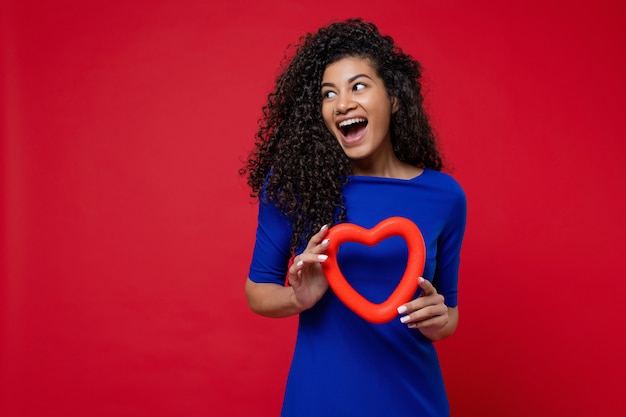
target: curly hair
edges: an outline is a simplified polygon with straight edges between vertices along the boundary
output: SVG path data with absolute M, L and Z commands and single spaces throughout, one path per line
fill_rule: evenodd
M 288 65 L 277 78 L 274 91 L 269 94 L 255 138 L 255 146 L 240 174 L 247 175 L 252 197 L 272 203 L 286 215 L 292 227 L 291 251 L 304 247 L 312 235 L 324 225 L 345 220 L 346 210 L 342 197 L 342 189 L 352 173 L 352 164 L 337 141 L 324 124 L 321 112 L 322 99 L 321 84 L 324 71 L 328 65 L 344 58 L 355 57 L 367 59 L 384 83 L 388 96 L 396 99 L 400 109 L 392 115 L 390 129 L 394 153 L 402 161 L 417 167 L 442 170 L 442 160 L 427 116 L 423 108 L 420 64 L 396 46 L 392 37 L 382 35 L 374 24 L 354 18 L 341 22 L 337 22 L 302 36 L 291 59 L 284 58 Z

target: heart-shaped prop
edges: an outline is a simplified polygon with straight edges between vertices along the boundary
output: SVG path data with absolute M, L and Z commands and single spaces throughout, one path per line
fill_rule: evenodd
M 330 241 L 327 251 L 328 258 L 322 265 L 326 277 L 332 290 L 343 303 L 363 319 L 373 323 L 381 324 L 391 321 L 398 315 L 397 308 L 412 299 L 418 287 L 418 277 L 422 275 L 425 262 L 425 246 L 422 234 L 418 227 L 411 221 L 402 217 L 391 217 L 382 221 L 373 228 L 368 229 L 349 223 L 342 223 L 331 228 L 326 236 Z M 343 275 L 338 265 L 336 258 L 340 244 L 350 241 L 372 246 L 391 236 L 400 236 L 406 241 L 408 249 L 408 259 L 406 268 L 403 276 L 399 283 L 387 300 L 379 304 L 373 303 L 366 299 L 349 284 Z

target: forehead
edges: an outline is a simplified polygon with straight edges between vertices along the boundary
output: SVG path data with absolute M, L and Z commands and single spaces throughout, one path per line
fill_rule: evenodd
M 364 74 L 372 78 L 378 78 L 377 73 L 370 60 L 366 58 L 356 57 L 345 57 L 326 66 L 323 76 L 323 81 L 344 81 L 351 78 L 356 75 L 360 74 Z

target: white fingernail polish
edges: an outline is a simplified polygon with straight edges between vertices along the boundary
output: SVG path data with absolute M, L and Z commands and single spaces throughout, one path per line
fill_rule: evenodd
M 407 307 L 403 305 L 404 306 L 401 306 L 397 308 L 398 314 L 402 314 L 406 312 L 407 311 Z
M 297 267 L 301 267 L 303 265 L 303 261 L 301 260 L 297 262 L 296 265 Z
M 325 239 L 322 241 L 322 245 L 327 245 L 329 243 L 329 239 Z
M 410 320 L 410 317 L 408 316 L 405 316 L 401 317 L 400 321 L 403 323 L 405 323 Z
M 318 260 L 322 261 L 326 261 L 328 258 L 328 256 L 326 255 L 321 254 L 323 255 L 318 255 Z

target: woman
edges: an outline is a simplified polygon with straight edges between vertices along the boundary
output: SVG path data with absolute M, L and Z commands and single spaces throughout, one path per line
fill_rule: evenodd
M 450 412 L 434 342 L 450 336 L 458 326 L 457 283 L 460 250 L 465 226 L 465 197 L 461 188 L 449 175 L 441 173 L 442 161 L 422 103 L 420 65 L 395 45 L 392 38 L 381 35 L 374 25 L 355 18 L 330 25 L 304 36 L 268 98 L 256 138 L 256 147 L 241 173 L 246 174 L 254 196 L 260 199 L 256 244 L 245 291 L 252 311 L 267 317 L 283 317 L 299 314 L 298 336 L 283 405 L 282 416 L 379 416 L 394 415 L 445 416 Z M 398 319 L 385 324 L 367 323 L 341 303 L 330 288 L 322 271 L 328 241 L 325 237 L 331 225 L 347 221 L 368 228 L 391 216 L 407 217 L 419 227 L 424 237 L 427 253 L 425 268 L 414 299 L 398 308 Z M 385 239 L 371 249 L 355 243 L 343 243 L 337 259 L 346 278 L 365 298 L 376 303 L 384 301 L 397 285 L 407 262 L 407 246 L 400 237 Z

